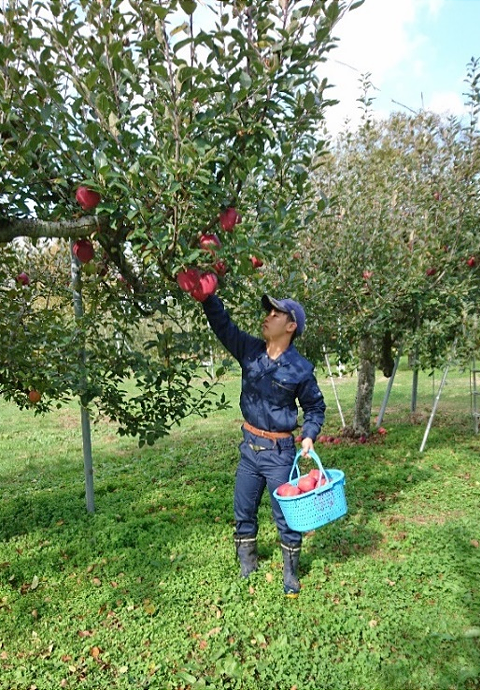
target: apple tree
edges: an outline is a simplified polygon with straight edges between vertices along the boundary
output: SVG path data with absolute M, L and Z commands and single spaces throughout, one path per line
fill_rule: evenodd
M 451 357 L 453 350 L 460 361 L 468 362 L 480 344 L 476 309 L 480 296 L 480 254 L 478 229 L 480 152 L 477 114 L 479 103 L 475 90 L 477 63 L 471 65 L 471 118 L 467 123 L 424 111 L 414 114 L 392 113 L 388 119 L 379 121 L 372 117 L 366 95 L 363 122 L 357 131 L 344 130 L 332 144 L 331 152 L 317 176 L 318 193 L 331 200 L 327 212 L 318 217 L 314 231 L 307 227 L 298 231 L 299 250 L 292 255 L 289 267 L 300 257 L 304 268 L 303 286 L 298 283 L 299 273 L 281 273 L 281 280 L 296 285 L 306 302 L 313 305 L 308 349 L 311 356 L 321 362 L 324 345 L 333 356 L 358 368 L 358 387 L 351 431 L 357 436 L 369 434 L 376 368 L 380 366 L 387 377 L 392 374 L 395 355 L 400 351 L 414 353 L 417 364 L 428 370 L 441 365 Z
M 324 59 L 334 45 L 332 30 L 344 13 L 362 3 L 333 0 L 236 0 L 229 2 L 102 0 L 9 0 L 0 19 L 0 244 L 0 319 L 0 392 L 20 405 L 32 404 L 27 394 L 32 390 L 40 392 L 39 412 L 78 394 L 82 405 L 114 419 L 121 433 L 138 435 L 141 444 L 153 442 L 189 413 L 206 414 L 213 404 L 225 404 L 215 396 L 215 382 L 197 373 L 207 337 L 197 302 L 181 290 L 181 277 L 193 268 L 206 277 L 207 291 L 220 282 L 225 300 L 241 313 L 263 280 L 257 265 L 295 241 L 293 230 L 308 195 L 312 193 L 310 170 L 325 144 L 317 129 L 329 102 Z

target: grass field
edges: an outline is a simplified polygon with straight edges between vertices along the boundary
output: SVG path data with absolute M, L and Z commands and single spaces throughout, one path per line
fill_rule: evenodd
M 0 689 L 5 690 L 50 690 L 55 688 L 116 689 L 236 688 L 240 690 L 471 690 L 480 688 L 480 438 L 471 431 L 469 372 L 450 371 L 424 454 L 418 452 L 440 377 L 421 376 L 417 412 L 410 416 L 411 372 L 404 366 L 398 373 L 383 423 L 388 435 L 374 434 L 367 444 L 316 445 L 325 466 L 344 470 L 349 515 L 306 536 L 301 561 L 302 592 L 297 600 L 286 600 L 282 593 L 281 555 L 267 497 L 262 503 L 259 542 L 262 568 L 247 581 L 239 579 L 232 541 L 232 497 L 241 419 L 238 407 L 239 379 L 234 375 L 223 382 L 233 408 L 206 419 L 191 418 L 153 448 L 138 449 L 135 440 L 117 437 L 114 426 L 103 422 L 93 426 L 96 513 L 86 513 L 79 412 L 75 404 L 43 418 L 0 401 L 0 474 L 3 491 L 0 506 Z M 338 434 L 340 419 L 329 380 L 320 372 L 319 378 L 328 406 L 326 434 Z M 337 380 L 337 391 L 348 424 L 355 394 L 355 376 Z M 388 382 L 379 376 L 373 410 L 377 414 Z

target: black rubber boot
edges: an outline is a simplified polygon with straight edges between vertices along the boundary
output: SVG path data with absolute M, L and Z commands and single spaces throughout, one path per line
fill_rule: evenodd
M 241 576 L 247 578 L 250 574 L 258 569 L 258 558 L 256 536 L 239 536 L 235 535 L 234 539 L 237 555 L 240 561 L 241 569 Z
M 301 549 L 301 544 L 295 545 L 293 544 L 289 545 L 282 542 L 281 546 L 284 565 L 283 577 L 284 585 L 284 591 L 287 596 L 293 598 L 297 597 L 300 591 L 300 583 L 298 579 L 297 573 Z

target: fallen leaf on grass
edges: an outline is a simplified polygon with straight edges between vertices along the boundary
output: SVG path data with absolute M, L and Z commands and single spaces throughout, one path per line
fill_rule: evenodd
M 146 614 L 148 615 L 152 615 L 155 613 L 156 609 L 155 604 L 154 604 L 149 600 L 145 600 L 143 603 L 143 607 Z
M 480 627 L 474 626 L 471 627 L 466 629 L 464 633 L 464 637 L 469 638 L 473 638 L 480 637 Z
M 475 539 L 472 539 L 470 542 L 471 545 L 475 548 L 479 548 L 479 541 Z
M 206 636 L 207 638 L 220 632 L 221 632 L 221 627 L 215 627 L 206 633 Z

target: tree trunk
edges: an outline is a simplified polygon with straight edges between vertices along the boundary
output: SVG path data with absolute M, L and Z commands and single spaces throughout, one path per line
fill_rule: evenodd
M 359 355 L 360 363 L 359 361 L 357 388 L 353 426 L 353 431 L 355 436 L 368 435 L 370 432 L 370 425 L 372 405 L 375 382 L 375 351 L 373 338 L 369 334 L 365 334 L 360 338 Z

